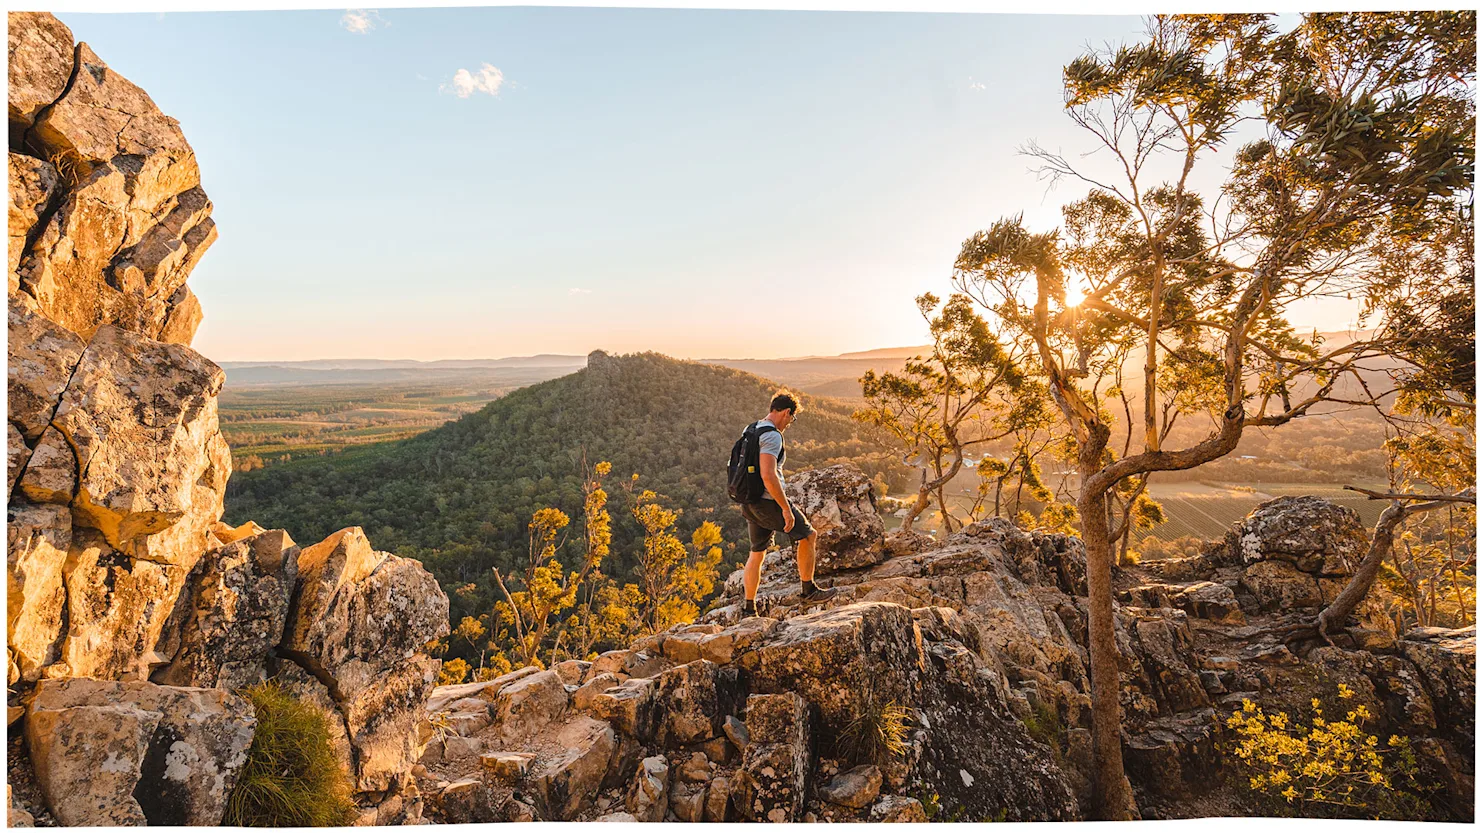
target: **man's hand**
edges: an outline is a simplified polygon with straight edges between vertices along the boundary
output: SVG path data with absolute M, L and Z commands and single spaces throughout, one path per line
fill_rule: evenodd
M 795 518 L 794 513 L 789 505 L 784 505 L 782 510 L 784 521 L 784 532 L 789 533 L 793 528 L 795 524 Z

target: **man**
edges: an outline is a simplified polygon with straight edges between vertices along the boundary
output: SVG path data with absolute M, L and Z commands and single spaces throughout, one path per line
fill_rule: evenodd
M 777 430 L 759 434 L 760 473 L 766 491 L 759 502 L 741 504 L 741 511 L 748 523 L 750 551 L 744 574 L 744 615 L 755 615 L 755 603 L 765 551 L 771 546 L 776 532 L 784 532 L 797 550 L 798 573 L 801 579 L 803 606 L 811 606 L 834 598 L 836 589 L 820 589 L 814 583 L 817 534 L 802 511 L 790 506 L 784 491 L 784 444 L 782 433 L 796 420 L 799 404 L 793 395 L 783 391 L 773 397 L 768 415 L 755 423 L 756 427 L 772 426 Z

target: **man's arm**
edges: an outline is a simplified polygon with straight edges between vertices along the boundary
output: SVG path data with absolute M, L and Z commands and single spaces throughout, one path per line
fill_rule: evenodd
M 785 523 L 784 532 L 790 532 L 794 524 L 794 514 L 785 496 L 776 472 L 776 456 L 763 451 L 759 456 L 761 475 L 764 484 L 768 493 L 777 503 L 781 509 Z

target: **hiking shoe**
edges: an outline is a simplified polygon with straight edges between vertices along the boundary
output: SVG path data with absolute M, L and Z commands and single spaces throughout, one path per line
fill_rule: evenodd
M 803 592 L 801 596 L 801 605 L 808 607 L 829 601 L 836 597 L 838 591 L 834 588 L 817 588 L 811 593 Z

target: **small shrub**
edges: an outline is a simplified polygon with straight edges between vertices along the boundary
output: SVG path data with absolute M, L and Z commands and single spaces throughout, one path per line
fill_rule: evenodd
M 1417 761 L 1407 737 L 1393 735 L 1385 745 L 1362 728 L 1373 717 L 1364 705 L 1349 711 L 1341 721 L 1326 721 L 1319 698 L 1311 700 L 1313 714 L 1308 727 L 1294 722 L 1283 712 L 1266 715 L 1258 705 L 1244 699 L 1242 709 L 1227 719 L 1227 725 L 1236 733 L 1238 744 L 1234 751 L 1250 790 L 1272 800 L 1272 810 L 1298 816 L 1328 815 L 1410 819 L 1423 818 L 1429 807 L 1422 795 L 1430 790 L 1417 782 Z M 1338 698 L 1349 699 L 1354 694 L 1344 683 L 1338 687 Z
M 454 658 L 443 663 L 439 672 L 437 682 L 438 686 L 450 685 L 462 683 L 466 678 L 470 670 L 467 662 L 460 658 Z
M 892 701 L 882 703 L 870 695 L 860 700 L 848 722 L 838 736 L 840 751 L 855 764 L 869 763 L 883 765 L 893 758 L 904 754 L 908 747 L 906 738 L 912 717 L 911 710 Z
M 223 825 L 261 827 L 347 825 L 353 820 L 350 781 L 331 745 L 326 715 L 316 706 L 298 700 L 272 680 L 240 691 L 255 707 L 257 724 L 247 761 L 229 800 Z

